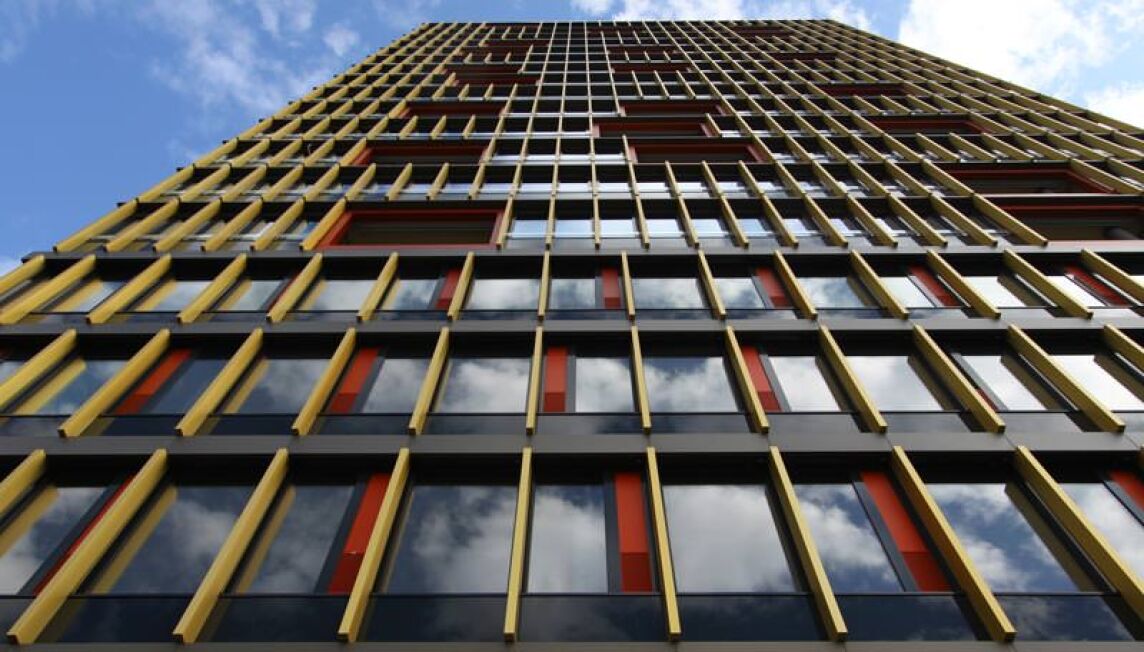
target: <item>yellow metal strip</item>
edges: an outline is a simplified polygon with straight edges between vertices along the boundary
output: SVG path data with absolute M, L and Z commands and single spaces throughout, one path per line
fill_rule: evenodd
M 550 251 L 545 251 L 542 261 L 542 265 L 537 312 L 539 321 L 543 322 L 546 315 L 547 306 L 548 302 L 550 278 Z
M 274 323 L 282 321 L 286 315 L 294 306 L 311 285 L 320 272 L 322 264 L 322 254 L 315 254 L 292 281 L 268 312 L 267 318 L 269 322 Z
M 526 403 L 526 434 L 531 435 L 535 433 L 540 395 L 541 370 L 543 362 L 543 328 L 538 326 L 535 332 L 534 346 L 532 355 Z
M 304 238 L 300 244 L 301 251 L 309 251 L 313 250 L 329 231 L 339 220 L 345 212 L 347 205 L 347 200 L 343 198 L 337 201 L 325 214 L 318 222 L 310 233 Z
M 218 601 L 219 596 L 224 592 L 284 480 L 288 466 L 288 451 L 281 447 L 276 452 L 258 484 L 255 488 L 192 598 L 173 631 L 174 640 L 182 644 L 195 643 Z
M 873 241 L 884 246 L 897 247 L 899 243 L 891 233 L 884 228 L 864 206 L 853 197 L 844 193 L 846 204 L 852 216 L 871 234 Z
M 806 522 L 783 460 L 778 448 L 772 445 L 769 450 L 769 463 L 772 482 L 786 521 L 790 529 L 801 564 L 805 574 L 822 622 L 827 631 L 828 638 L 833 641 L 844 641 L 849 634 L 816 546 Z
M 259 352 L 263 338 L 263 330 L 259 328 L 253 331 L 233 354 L 227 364 L 183 417 L 176 426 L 176 431 L 182 436 L 194 436 L 206 420 L 217 408 Z
M 1141 195 L 1141 189 L 1123 180 L 1117 176 L 1104 171 L 1079 159 L 1074 158 L 1069 160 L 1069 168 L 1074 172 L 1095 182 L 1112 188 L 1118 193 L 1134 195 Z
M 264 206 L 264 201 L 260 197 L 244 208 L 205 241 L 201 247 L 203 251 L 215 251 L 228 242 L 230 238 L 256 218 Z
M 1024 479 L 1045 503 L 1055 518 L 1079 545 L 1113 587 L 1121 596 L 1138 617 L 1144 616 L 1144 584 L 1124 562 L 1104 536 L 1089 521 L 1081 510 L 1025 446 L 1018 446 L 1015 461 L 1016 468 Z
M 1102 331 L 1103 339 L 1108 347 L 1123 356 L 1132 364 L 1139 368 L 1144 368 L 1144 347 L 1124 334 L 1121 330 L 1114 326 L 1110 325 L 1106 325 Z
M 77 332 L 73 329 L 69 329 L 58 336 L 40 351 L 28 360 L 7 378 L 0 382 L 0 410 L 17 396 L 22 393 L 35 381 L 66 358 L 75 348 L 77 340 Z
M 138 199 L 132 199 L 113 210 L 54 245 L 53 250 L 57 252 L 69 252 L 84 244 L 93 238 L 105 232 L 133 214 L 140 202 Z
M 645 374 L 641 347 L 637 327 L 633 325 L 631 329 L 631 364 L 636 385 L 636 395 L 642 428 L 645 434 L 650 434 L 652 426 Z
M 857 275 L 871 292 L 893 317 L 900 319 L 909 319 L 909 310 L 904 306 L 897 299 L 882 282 L 880 278 L 861 255 L 855 251 L 851 251 L 850 256 L 851 265 Z
M 7 632 L 9 643 L 22 645 L 34 643 L 70 595 L 76 591 L 158 484 L 167 469 L 167 451 L 159 448 L 149 458 L 65 562 L 40 591 L 32 602 Z
M 407 163 L 397 177 L 390 188 L 385 195 L 386 200 L 391 201 L 395 200 L 401 193 L 409 181 L 412 176 L 414 168 L 412 163 Z
M 337 179 L 341 169 L 340 165 L 335 164 L 309 187 L 302 195 L 303 199 L 307 201 L 313 201 L 328 187 Z
M 214 304 L 244 271 L 247 258 L 245 254 L 240 254 L 225 267 L 200 294 L 193 299 L 177 316 L 179 324 L 186 324 L 194 321 L 207 309 Z
M 1032 364 L 1040 373 L 1046 377 L 1064 393 L 1069 400 L 1100 428 L 1106 431 L 1119 433 L 1124 431 L 1125 423 L 1053 360 L 1050 355 L 1017 326 L 1011 324 L 1007 333 L 1007 338 L 1012 347 Z
M 355 201 L 371 182 L 376 174 L 377 168 L 376 164 L 370 163 L 346 193 L 345 198 L 348 201 Z
M 170 330 L 161 329 L 137 352 L 124 364 L 116 374 L 103 384 L 59 426 L 59 433 L 66 437 L 77 437 L 98 417 L 105 412 L 138 381 L 147 370 L 152 367 L 167 348 L 170 340 Z
M 971 412 L 977 420 L 988 432 L 1003 433 L 1006 425 L 993 409 L 981 396 L 953 362 L 921 326 L 915 324 L 913 330 L 913 340 L 927 361 L 937 372 L 940 378 L 956 397 L 962 406 Z
M 310 434 L 317 417 L 325 406 L 328 399 L 350 358 L 354 350 L 356 339 L 356 329 L 350 327 L 344 335 L 296 418 L 292 424 L 294 434 L 302 436 Z
M 221 201 L 217 199 L 205 205 L 197 211 L 193 215 L 176 226 L 168 230 L 153 246 L 156 252 L 166 252 L 173 248 L 202 225 L 214 217 L 219 211 L 222 205 Z
M 1084 249 L 1081 253 L 1081 261 L 1089 271 L 1095 273 L 1138 302 L 1144 302 L 1144 285 L 1123 270 L 1089 249 Z
M 40 273 L 45 267 L 45 257 L 42 255 L 37 255 L 22 264 L 0 278 L 0 296 L 23 283 L 30 280 Z
M 999 319 L 1001 315 L 1000 311 L 984 296 L 980 294 L 977 290 L 946 261 L 934 251 L 927 251 L 926 258 L 930 268 L 943 280 L 982 317 L 990 319 Z
M 408 448 L 402 448 L 399 452 L 390 477 L 382 503 L 365 551 L 342 619 L 338 628 L 337 637 L 340 642 L 353 642 L 357 640 L 369 601 L 401 501 L 409 473 L 410 455 Z
M 357 312 L 357 322 L 367 321 L 379 305 L 397 272 L 398 264 L 398 252 L 391 253 L 366 297 L 362 305 Z
M 634 294 L 632 280 L 626 250 L 621 253 L 621 267 L 625 306 L 629 320 L 634 321 L 636 316 L 635 311 L 635 307 Z
M 886 198 L 893 213 L 901 219 L 922 237 L 926 244 L 934 246 L 946 246 L 948 243 L 945 237 L 938 232 L 899 198 L 888 194 Z
M 271 225 L 266 228 L 250 247 L 254 251 L 260 251 L 264 250 L 292 225 L 304 210 L 306 204 L 305 200 L 299 199 L 291 204 Z M 267 196 L 266 200 L 270 201 Z
M 456 288 L 446 314 L 448 320 L 453 322 L 459 315 L 459 313 L 464 305 L 473 276 L 475 261 L 475 257 L 473 252 L 469 252 L 464 260 Z
M 941 197 L 932 193 L 929 197 L 931 204 L 937 212 L 948 220 L 952 224 L 966 233 L 974 244 L 989 246 L 997 246 L 997 239 L 984 230 L 981 226 L 955 208 Z
M 517 639 L 520 601 L 523 588 L 524 568 L 528 536 L 530 503 L 532 483 L 532 447 L 525 447 L 522 452 L 521 465 L 513 533 L 503 634 L 506 642 L 513 642 Z
M 438 173 L 435 177 L 429 189 L 426 194 L 426 199 L 431 200 L 435 199 L 442 190 L 447 182 L 450 168 L 450 164 L 446 162 L 441 167 Z
M 24 458 L 18 466 L 8 473 L 0 485 L 0 516 L 5 515 L 34 485 L 44 473 L 47 467 L 47 457 L 44 449 L 36 449 Z
M 769 424 L 765 412 L 752 381 L 742 351 L 732 327 L 728 324 L 725 328 L 725 344 L 735 373 L 735 377 L 752 423 L 757 431 L 766 434 L 769 430 Z
M 181 205 L 180 199 L 172 199 L 153 212 L 120 232 L 103 246 L 107 251 L 112 252 L 124 250 L 141 236 L 151 232 L 164 222 L 173 217 Z
M 789 292 L 793 303 L 803 314 L 807 318 L 813 320 L 817 319 L 817 310 L 796 277 L 783 255 L 776 250 L 773 255 L 773 265 L 782 282 Z
M 1016 630 L 1002 609 L 984 579 L 977 570 L 948 522 L 929 493 L 902 447 L 894 446 L 892 456 L 892 468 L 906 496 L 970 603 L 979 618 L 994 641 L 1005 642 L 1013 640 Z
M 697 253 L 699 268 L 699 275 L 707 295 L 712 312 L 714 317 L 721 320 L 726 319 L 726 310 L 717 290 L 714 278 L 704 254 L 700 249 Z
M 841 349 L 829 329 L 824 326 L 820 326 L 819 337 L 824 354 L 868 428 L 873 432 L 885 433 L 888 427 L 884 418 L 854 373 Z
M 35 310 L 47 301 L 92 272 L 95 267 L 96 260 L 94 255 L 89 255 L 76 262 L 60 273 L 22 295 L 0 311 L 0 325 L 11 325 L 21 320 L 29 313 Z
M 434 396 L 447 360 L 450 336 L 449 327 L 444 327 L 441 331 L 431 358 L 416 401 L 408 427 L 409 434 L 419 435 L 424 425 L 431 407 Z
M 86 319 L 89 324 L 103 324 L 118 311 L 124 308 L 169 271 L 171 264 L 171 256 L 167 254 L 157 259 L 151 264 L 109 297 L 98 305 L 87 315 Z
M 1093 311 L 1059 288 L 1048 278 L 1032 265 L 1011 250 L 1006 250 L 1003 254 L 1004 263 L 1008 269 L 1023 279 L 1059 306 L 1070 316 L 1088 319 L 1092 317 Z
M 682 635 L 682 630 L 669 540 L 668 536 L 666 518 L 655 448 L 649 446 L 646 450 L 648 480 L 658 564 L 667 622 L 667 632 L 669 640 L 678 641 Z

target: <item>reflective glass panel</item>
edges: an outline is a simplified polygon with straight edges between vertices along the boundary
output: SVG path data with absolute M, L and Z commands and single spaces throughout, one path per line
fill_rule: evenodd
M 443 381 L 443 385 L 438 391 L 437 411 L 447 413 L 523 413 L 525 409 L 530 358 L 494 358 L 458 357 L 450 360 Z
M 1062 274 L 1060 275 L 1046 275 L 1057 288 L 1083 305 L 1095 308 L 1104 307 L 1106 304 L 1101 298 L 1068 276 Z
M 627 237 L 632 238 L 637 237 L 638 233 L 636 229 L 634 221 L 629 219 L 600 219 L 600 227 L 601 237 L 607 238 L 612 237 Z
M 539 289 L 539 279 L 485 279 L 477 278 L 470 289 L 466 308 L 470 310 L 535 310 L 537 306 Z
M 664 485 L 663 491 L 672 557 L 678 590 L 684 593 L 729 592 L 776 592 L 797 590 L 765 488 L 762 484 L 721 484 L 699 485 Z
M 348 485 L 291 484 L 285 484 L 270 512 L 264 519 L 262 529 L 250 547 L 245 564 L 234 580 L 233 592 L 252 593 L 325 593 L 326 587 L 318 584 L 345 512 L 353 496 L 353 487 Z
M 123 281 L 112 281 L 100 279 L 92 279 L 80 283 L 78 287 L 69 292 L 65 292 L 61 297 L 50 303 L 47 309 L 57 312 L 87 312 L 98 305 L 123 285 Z
M 432 308 L 432 302 L 438 283 L 438 279 L 394 279 L 381 305 L 382 310 L 398 311 L 405 310 L 428 310 Z
M 716 288 L 725 308 L 744 309 L 758 309 L 767 307 L 757 287 L 752 279 L 743 277 L 714 277 Z
M 1012 483 L 983 483 L 965 484 L 929 483 L 929 491 L 952 526 L 977 569 L 994 591 L 1029 592 L 1068 592 L 1093 590 L 1092 582 L 1079 568 L 1060 543 L 1050 533 L 1049 528 L 1020 489 Z
M 902 586 L 872 525 L 853 485 L 848 483 L 796 484 L 795 491 L 808 526 L 819 552 L 833 589 L 840 593 L 861 592 L 896 592 L 902 590 Z
M 152 294 L 139 303 L 133 310 L 161 312 L 176 312 L 183 309 L 209 285 L 210 281 L 196 281 L 178 280 L 162 285 Z
M 138 412 L 150 414 L 181 414 L 191 407 L 226 364 L 228 360 L 220 357 L 193 357 L 182 364 L 176 371 L 153 395 L 149 401 L 139 408 Z
M 1061 486 L 1080 508 L 1083 513 L 1108 541 L 1127 565 L 1135 571 L 1138 576 L 1144 576 L 1144 526 L 1130 510 L 1102 483 L 1081 483 L 1061 482 Z
M 605 529 L 604 493 L 602 484 L 538 484 L 534 490 L 528 561 L 528 575 L 527 590 L 532 593 L 608 593 L 607 557 L 607 537 Z
M 399 534 L 399 539 L 384 584 L 387 593 L 505 593 L 516 504 L 516 487 L 484 484 L 479 485 L 414 485 Z
M 801 277 L 797 280 L 808 296 L 812 304 L 820 308 L 860 308 L 871 307 L 862 297 L 865 293 L 858 289 L 856 280 L 849 277 Z
M 969 367 L 970 372 L 980 378 L 989 392 L 1004 404 L 997 408 L 1012 410 L 1031 410 L 1035 411 L 1060 408 L 1059 403 L 1040 381 L 1034 378 L 1031 372 L 1022 361 L 1011 355 L 1004 354 L 994 355 L 959 355 L 959 360 Z
M 889 411 L 939 411 L 945 409 L 935 393 L 939 391 L 930 373 L 915 356 L 858 356 L 848 355 L 847 359 L 854 373 L 879 409 Z
M 1043 306 L 1047 304 L 1016 279 L 1007 275 L 1001 276 L 965 276 L 966 280 L 973 286 L 975 290 L 996 307 L 1001 308 L 1036 306 Z
M 223 302 L 219 309 L 233 311 L 254 311 L 261 310 L 267 307 L 267 303 L 275 296 L 282 283 L 280 280 L 246 280 L 239 285 Z
M 883 276 L 879 278 L 883 284 L 898 301 L 902 305 L 908 308 L 917 307 L 932 307 L 936 304 L 915 284 L 911 278 L 903 276 Z
M 327 358 L 312 358 L 262 357 L 232 395 L 224 411 L 228 413 L 253 414 L 270 414 L 293 413 L 300 410 L 318 379 L 328 364 Z
M 593 309 L 597 307 L 596 298 L 596 280 L 592 278 L 553 278 L 550 283 L 547 309 L 562 310 Z
M 17 594 L 59 548 L 69 534 L 80 524 L 80 520 L 92 507 L 105 490 L 101 487 L 65 487 L 47 485 L 40 488 L 22 505 L 18 514 L 9 521 L 2 534 L 3 545 L 0 549 L 0 594 Z
M 1053 358 L 1062 366 L 1069 375 L 1097 397 L 1104 405 L 1114 410 L 1144 410 L 1144 386 L 1138 376 L 1109 355 L 1099 353 L 1095 354 L 1054 354 Z
M 125 360 L 115 360 L 99 359 L 91 360 L 75 357 L 66 361 L 54 370 L 16 405 L 6 409 L 17 414 L 63 415 L 72 413 L 90 398 L 93 393 L 109 381 L 124 366 Z
M 575 412 L 602 412 L 613 413 L 634 411 L 632 382 L 628 358 L 619 357 L 584 357 L 576 356 L 575 361 Z
M 592 221 L 588 219 L 557 219 L 555 225 L 554 235 L 558 238 L 589 238 L 593 236 L 593 230 Z
M 355 311 L 359 309 L 366 296 L 374 284 L 374 280 L 334 279 L 324 279 L 319 281 L 317 285 L 311 292 L 311 296 L 303 302 L 300 309 L 314 311 Z
M 645 220 L 649 237 L 653 238 L 670 237 L 681 237 L 683 234 L 678 222 L 676 219 L 655 218 Z
M 429 360 L 425 358 L 408 358 L 386 357 L 373 383 L 369 388 L 360 409 L 362 413 L 388 414 L 411 413 L 415 404 L 417 396 L 427 371 Z
M 547 220 L 517 219 L 512 222 L 512 228 L 510 232 L 510 237 L 517 238 L 542 238 L 546 235 L 547 225 Z
M 703 309 L 705 306 L 699 281 L 693 278 L 632 278 L 634 301 L 637 309 Z
M 736 412 L 738 408 L 723 357 L 656 357 L 644 357 L 644 372 L 651 412 Z
M 158 490 L 132 528 L 123 534 L 101 570 L 88 584 L 87 593 L 194 593 L 251 493 L 249 486 L 179 486 L 168 484 Z
M 816 356 L 770 356 L 768 360 L 777 377 L 778 383 L 788 404 L 789 412 L 841 411 L 842 407 L 828 378 L 830 373 L 826 361 Z

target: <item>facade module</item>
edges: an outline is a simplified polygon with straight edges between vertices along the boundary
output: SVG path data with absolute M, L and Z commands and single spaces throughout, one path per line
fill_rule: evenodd
M 425 23 L 44 252 L 32 252 L 0 285 L 0 621 L 11 643 L 45 649 L 171 650 L 172 641 L 201 649 L 371 649 L 564 649 L 770 649 L 1027 650 L 1137 649 L 1144 629 L 1144 131 L 832 21 Z

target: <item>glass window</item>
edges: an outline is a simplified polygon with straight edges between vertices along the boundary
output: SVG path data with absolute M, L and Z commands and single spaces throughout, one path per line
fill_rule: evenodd
M 1058 540 L 1052 535 L 1049 527 L 1020 488 L 1011 482 L 965 484 L 951 483 L 929 483 L 929 491 L 947 518 L 977 569 L 993 590 L 1004 592 L 1069 592 L 1095 590 L 1092 581 L 1077 565 Z
M 727 233 L 721 221 L 715 218 L 696 218 L 692 220 L 692 225 L 697 237 L 704 238 L 720 238 L 725 237 Z
M 813 305 L 819 308 L 862 308 L 871 307 L 872 303 L 864 299 L 866 293 L 857 280 L 846 276 L 840 277 L 800 277 L 798 280 Z
M 725 307 L 731 309 L 761 309 L 767 307 L 758 287 L 753 279 L 744 277 L 715 277 L 714 279 L 717 291 Z
M 600 220 L 600 225 L 601 237 L 606 238 L 633 238 L 639 236 L 633 219 L 620 219 L 610 218 Z
M 734 412 L 739 410 L 731 385 L 730 378 L 722 357 L 656 357 L 644 357 L 644 372 L 651 412 Z
M 536 310 L 539 292 L 539 279 L 502 279 L 478 278 L 473 281 L 473 285 L 469 292 L 466 308 L 470 310 Z
M 1110 409 L 1127 411 L 1144 410 L 1144 385 L 1140 380 L 1139 374 L 1119 363 L 1117 359 L 1103 353 L 1094 354 L 1054 354 L 1053 358 L 1062 366 L 1069 375 L 1095 396 Z
M 530 539 L 529 546 L 527 591 L 531 593 L 608 593 L 607 540 L 604 507 L 604 488 L 602 484 L 539 484 L 534 488 Z
M 400 414 L 411 413 L 428 368 L 429 360 L 424 358 L 387 357 L 379 361 L 381 367 L 368 390 L 363 391 L 359 412 L 378 414 Z
M 547 309 L 555 310 L 566 310 L 593 309 L 597 308 L 596 279 L 589 277 L 584 278 L 552 278 L 550 284 Z
M 221 357 L 192 357 L 180 365 L 171 377 L 167 379 L 149 399 L 135 410 L 139 413 L 154 414 L 181 414 L 187 411 L 194 403 L 227 363 L 228 359 Z
M 1031 306 L 1044 306 L 1048 304 L 1018 280 L 1010 275 L 976 276 L 964 276 L 975 290 L 995 306 L 999 308 L 1019 308 Z
M 339 528 L 353 497 L 353 487 L 349 485 L 287 483 L 282 489 L 256 538 L 251 545 L 243 566 L 235 577 L 231 591 L 238 593 L 325 593 L 327 588 L 318 582 L 330 580 L 325 573 L 326 563 L 338 538 Z
M 586 357 L 576 356 L 575 361 L 575 412 L 625 413 L 634 411 L 633 388 L 629 360 L 624 357 Z
M 32 495 L 21 502 L 18 512 L 8 521 L 2 534 L 3 548 L 0 554 L 0 594 L 15 594 L 23 592 L 26 584 L 43 571 L 46 563 L 54 563 L 61 546 L 74 537 L 77 526 L 106 490 L 102 487 L 62 486 L 47 484 L 33 490 Z
M 554 236 L 558 238 L 588 238 L 593 237 L 593 229 L 592 220 L 588 219 L 576 219 L 562 218 L 556 220 Z
M 1103 299 L 1069 276 L 1064 274 L 1058 274 L 1054 275 L 1046 275 L 1056 287 L 1083 305 L 1094 308 L 1105 307 L 1107 304 Z
M 431 279 L 394 279 L 381 304 L 381 309 L 387 311 L 424 310 L 429 310 L 433 308 L 433 301 L 439 281 L 436 277 Z
M 403 521 L 398 532 L 398 541 L 384 580 L 384 590 L 391 594 L 456 593 L 502 593 L 506 591 L 516 504 L 515 486 L 484 484 L 454 485 L 419 484 L 413 486 Z
M 509 234 L 511 238 L 527 239 L 537 239 L 545 237 L 547 228 L 547 221 L 540 219 L 515 219 L 512 223 L 512 227 Z
M 957 355 L 958 360 L 967 367 L 969 372 L 984 384 L 984 388 L 999 404 L 997 408 L 1007 410 L 1022 410 L 1039 411 L 1049 409 L 1060 409 L 1062 406 L 1055 396 L 1033 373 L 1022 361 L 1013 355 L 1005 354 L 979 355 Z
M 1063 482 L 1059 484 L 1078 506 L 1087 518 L 1108 541 L 1128 566 L 1133 569 L 1138 576 L 1144 576 L 1144 524 L 1102 483 Z
M 637 309 L 704 309 L 705 305 L 698 279 L 692 278 L 632 278 L 634 301 Z
M 19 353 L 6 357 L 0 361 L 0 382 L 4 381 L 21 367 L 29 359 L 24 355 Z
M 664 502 L 672 557 L 678 589 L 681 593 L 745 592 L 785 592 L 798 590 L 765 486 L 760 484 L 670 484 L 663 487 Z
M 178 312 L 184 308 L 206 288 L 210 281 L 167 280 L 130 309 L 134 311 L 170 312 Z
M 90 396 L 118 373 L 124 364 L 125 360 L 87 359 L 80 357 L 72 357 L 61 364 L 14 403 L 6 407 L 5 411 L 21 415 L 69 415 L 86 402 Z
M 296 310 L 319 311 L 355 311 L 359 309 L 374 284 L 374 280 L 338 279 L 319 279 L 310 290 L 306 298 L 302 300 Z
M 525 409 L 530 359 L 523 357 L 453 357 L 449 362 L 438 392 L 436 411 L 446 413 L 523 413 Z
M 787 356 L 769 356 L 767 359 L 774 372 L 790 411 L 795 412 L 841 411 L 844 401 L 839 398 L 841 394 L 834 382 L 826 361 L 817 356 Z
M 654 238 L 682 237 L 683 233 L 677 220 L 673 218 L 650 218 L 645 220 L 649 237 Z
M 87 593 L 194 593 L 251 493 L 250 486 L 175 485 L 169 483 L 159 488 L 131 529 L 122 535 L 98 573 L 89 582 L 86 588 Z
M 750 238 L 755 238 L 770 237 L 774 235 L 773 230 L 770 225 L 759 218 L 744 218 L 740 217 L 739 220 L 740 227 L 745 235 Z
M 908 308 L 920 307 L 925 308 L 934 307 L 935 303 L 920 289 L 910 277 L 902 276 L 882 276 L 881 281 L 899 303 Z
M 264 357 L 255 363 L 232 393 L 223 411 L 227 413 L 250 414 L 278 414 L 298 412 L 306 401 L 314 385 L 328 364 L 327 358 L 277 357 Z
M 846 356 L 849 363 L 855 374 L 879 409 L 889 411 L 939 411 L 953 407 L 944 400 L 944 394 L 930 373 L 916 356 L 886 355 L 860 356 Z
M 254 311 L 265 310 L 276 296 L 283 281 L 275 279 L 271 280 L 256 280 L 246 279 L 241 281 L 227 295 L 216 309 L 230 311 Z
M 101 303 L 123 285 L 123 281 L 113 281 L 96 278 L 83 281 L 73 289 L 67 290 L 39 311 L 66 312 L 87 312 Z
M 876 592 L 897 592 L 903 589 L 899 579 L 853 485 L 848 483 L 796 484 L 795 491 L 808 527 L 815 542 L 832 587 L 835 591 L 845 593 Z

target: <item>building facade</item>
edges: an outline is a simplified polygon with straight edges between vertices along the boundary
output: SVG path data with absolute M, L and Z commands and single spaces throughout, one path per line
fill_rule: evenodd
M 1060 650 L 1061 641 L 1102 641 L 1104 650 L 1137 649 L 1144 632 L 1144 347 L 1144 131 L 829 20 L 700 22 L 424 24 L 46 251 L 32 253 L 0 283 L 0 619 L 12 644 L 42 649 L 170 650 L 172 641 L 205 649 L 278 649 L 282 642 L 308 642 L 304 649 L 503 649 L 577 649 L 743 649 Z

